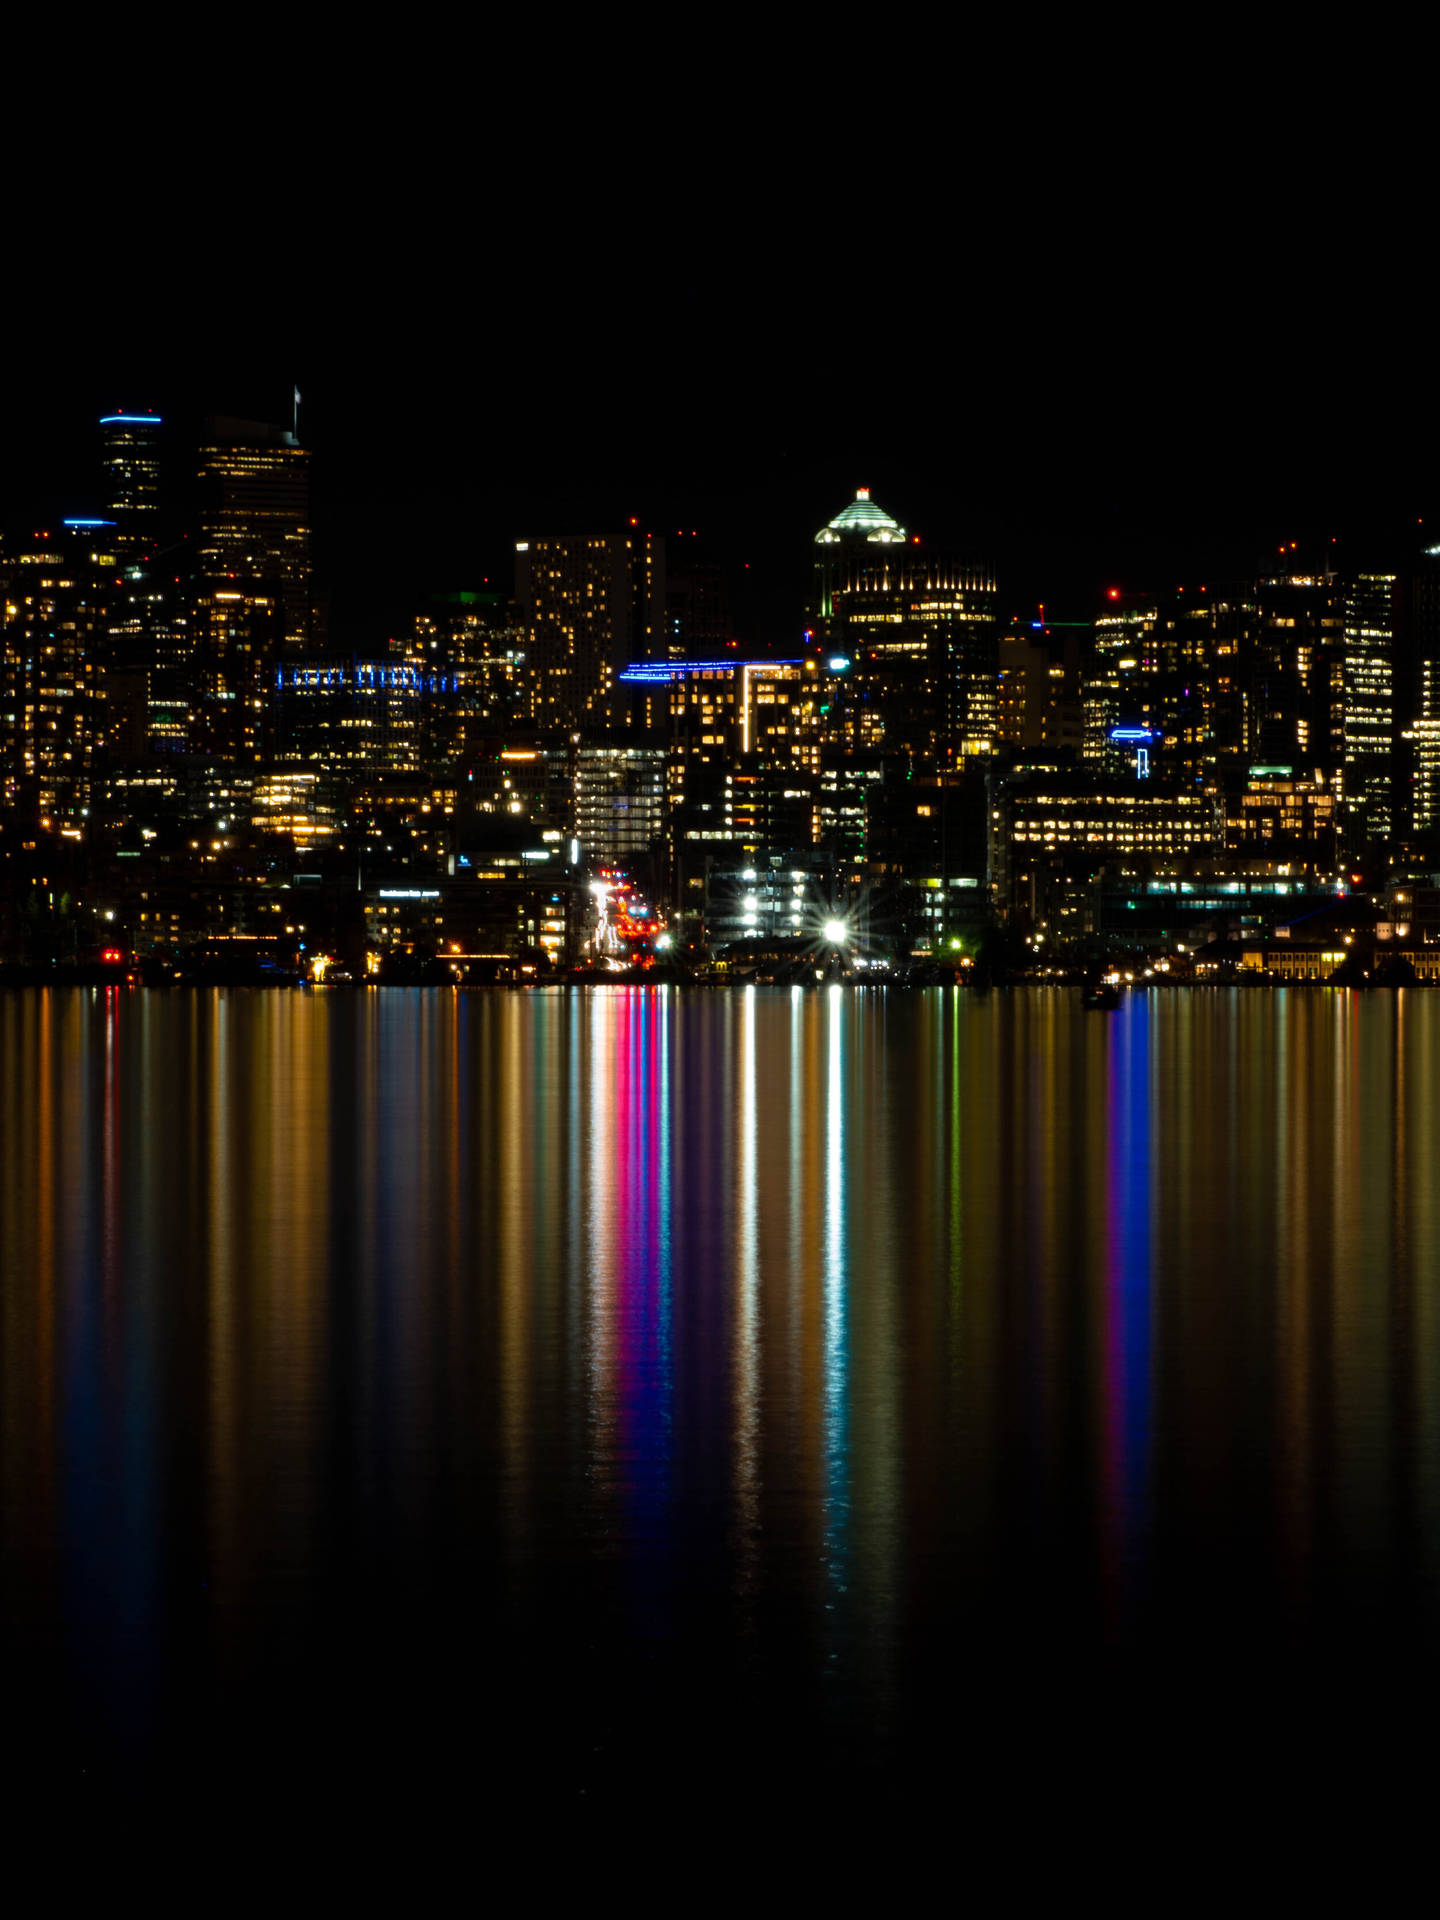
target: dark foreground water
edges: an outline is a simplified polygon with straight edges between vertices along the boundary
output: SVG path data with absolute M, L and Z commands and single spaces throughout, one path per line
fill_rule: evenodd
M 396 1794 L 636 1811 L 749 1798 L 772 1805 L 927 1796 L 970 1813 L 1052 1792 L 1128 1820 L 1146 1795 L 1223 1808 L 1416 1778 L 1406 1756 L 1431 1743 L 1440 1605 L 1440 995 L 1292 991 L 1135 996 L 1116 1016 L 1082 1012 L 1073 994 L 691 992 L 152 994 L 111 991 L 0 994 L 0 1744 L 7 1771 L 95 1804 Z

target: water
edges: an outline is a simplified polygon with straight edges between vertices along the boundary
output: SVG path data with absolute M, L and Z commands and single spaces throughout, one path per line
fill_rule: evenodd
M 1271 1802 L 1302 1780 L 1384 1778 L 1433 1708 L 1440 1604 L 1440 995 L 1300 991 L 1137 994 L 1115 1016 L 1082 1012 L 1076 995 L 623 990 L 524 994 L 11 992 L 0 996 L 0 1659 L 7 1767 L 85 1796 L 233 1793 L 257 1782 L 542 1799 L 546 1806 L 707 1798 L 963 1797 L 972 1810 L 1038 1786 L 1073 1799 L 1205 1791 L 1218 1769 Z

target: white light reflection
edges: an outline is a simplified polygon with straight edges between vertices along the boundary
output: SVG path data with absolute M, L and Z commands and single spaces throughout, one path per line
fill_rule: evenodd
M 754 1590 L 758 1576 L 759 1506 L 759 1402 L 760 1340 L 757 1105 L 756 1088 L 756 993 L 752 984 L 740 998 L 740 1061 L 735 1252 L 736 1258 L 736 1325 L 734 1354 L 736 1533 L 739 1544 L 738 1587 L 743 1594 Z
M 824 1309 L 826 1472 L 826 1550 L 832 1577 L 844 1584 L 842 1559 L 848 1533 L 849 1497 L 848 1423 L 848 1333 L 843 1045 L 844 991 L 837 983 L 827 991 L 828 1049 L 822 1278 Z

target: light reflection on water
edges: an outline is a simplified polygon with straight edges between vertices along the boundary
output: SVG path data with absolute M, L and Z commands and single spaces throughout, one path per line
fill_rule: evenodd
M 0 1478 L 6 1690 L 73 1759 L 167 1765 L 195 1731 L 238 1754 L 275 1741 L 277 1727 L 367 1752 L 385 1727 L 429 1743 L 458 1710 L 587 1793 L 668 1756 L 900 1771 L 936 1751 L 959 1715 L 993 1741 L 1099 1686 L 1188 1697 L 1306 1674 L 1322 1646 L 1335 1683 L 1361 1686 L 1358 1647 L 1428 1689 L 1440 1611 L 1440 1258 L 1435 1175 L 1440 996 L 1321 992 L 1134 996 L 1117 1016 L 1087 1014 L 1065 993 L 868 995 L 735 992 L 0 995 Z

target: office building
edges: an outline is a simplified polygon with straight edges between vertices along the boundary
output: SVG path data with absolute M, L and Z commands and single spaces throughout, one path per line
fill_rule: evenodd
M 619 680 L 632 699 L 637 721 L 652 740 L 665 742 L 670 758 L 671 798 L 676 804 L 750 755 L 763 768 L 819 770 L 825 712 L 839 674 L 812 655 L 780 660 L 719 659 L 649 662 L 625 669 Z
M 194 571 L 212 592 L 239 588 L 271 603 L 275 611 L 274 645 L 282 652 L 302 651 L 309 642 L 311 613 L 309 454 L 290 431 L 265 423 L 217 417 L 210 421 L 199 454 L 199 524 Z
M 1393 829 L 1393 766 L 1395 746 L 1394 673 L 1397 580 L 1394 574 L 1362 573 L 1347 581 L 1343 596 L 1343 712 L 1342 716 L 1344 831 L 1346 849 L 1357 855 L 1370 845 L 1388 839 Z
M 481 741 L 492 735 L 535 726 L 535 686 L 527 668 L 528 638 L 518 606 L 503 595 L 480 590 L 431 595 L 415 620 L 406 656 L 424 670 L 452 675 L 454 683 L 453 724 L 443 755 L 455 764 L 463 764 Z
M 1052 882 L 1057 874 L 1089 881 L 1104 867 L 1120 864 L 1140 870 L 1144 863 L 1171 862 L 1184 855 L 1221 850 L 1224 843 L 1224 821 L 1219 798 L 1132 777 L 1128 780 L 1036 767 L 993 779 L 989 797 L 988 869 L 993 903 L 1003 919 L 1019 916 L 1042 927 L 1048 917 L 1040 904 L 1053 893 Z
M 458 696 L 456 674 L 397 658 L 352 659 L 311 656 L 302 661 L 283 663 L 274 669 L 276 712 L 275 751 L 284 758 L 365 772 L 416 773 L 433 769 L 447 760 Z
M 108 595 L 113 588 L 115 556 L 95 545 L 93 524 L 79 522 L 36 534 L 0 565 L 0 800 L 25 820 L 79 838 L 89 809 L 92 776 L 106 729 L 100 665 Z
M 667 824 L 666 749 L 648 741 L 613 739 L 575 742 L 573 834 L 584 862 L 615 867 L 632 875 L 662 848 Z
M 525 634 L 534 723 L 544 730 L 590 728 L 625 724 L 629 707 L 618 681 L 625 668 L 635 662 L 665 657 L 666 647 L 665 541 L 633 526 L 622 534 L 534 538 L 516 542 L 516 602 Z
M 919 766 L 954 765 L 964 758 L 989 756 L 997 739 L 996 682 L 997 658 L 996 585 L 992 570 L 962 557 L 929 550 L 860 489 L 856 499 L 815 535 L 815 629 L 827 658 L 843 664 L 845 679 L 832 719 L 833 732 L 854 749 L 905 752 Z
M 1037 621 L 1029 631 L 1010 631 L 999 641 L 996 704 L 996 747 L 1082 758 L 1084 741 L 1082 687 L 1082 629 L 1054 633 Z
M 1329 778 L 1340 772 L 1345 760 L 1344 728 L 1345 680 L 1343 596 L 1340 584 L 1328 567 L 1301 572 L 1294 556 L 1288 554 L 1288 567 L 1257 583 L 1254 592 L 1255 622 L 1245 674 L 1247 713 L 1244 747 L 1250 762 L 1320 768 Z
M 1226 804 L 1225 848 L 1237 870 L 1252 876 L 1267 873 L 1326 882 L 1332 879 L 1339 860 L 1338 813 L 1335 789 L 1318 770 L 1306 774 L 1287 768 L 1260 767 L 1253 768 L 1243 789 Z
M 105 514 L 114 526 L 113 538 L 118 552 L 130 553 L 155 541 L 160 530 L 160 439 L 163 423 L 154 413 L 118 410 L 101 418 Z

